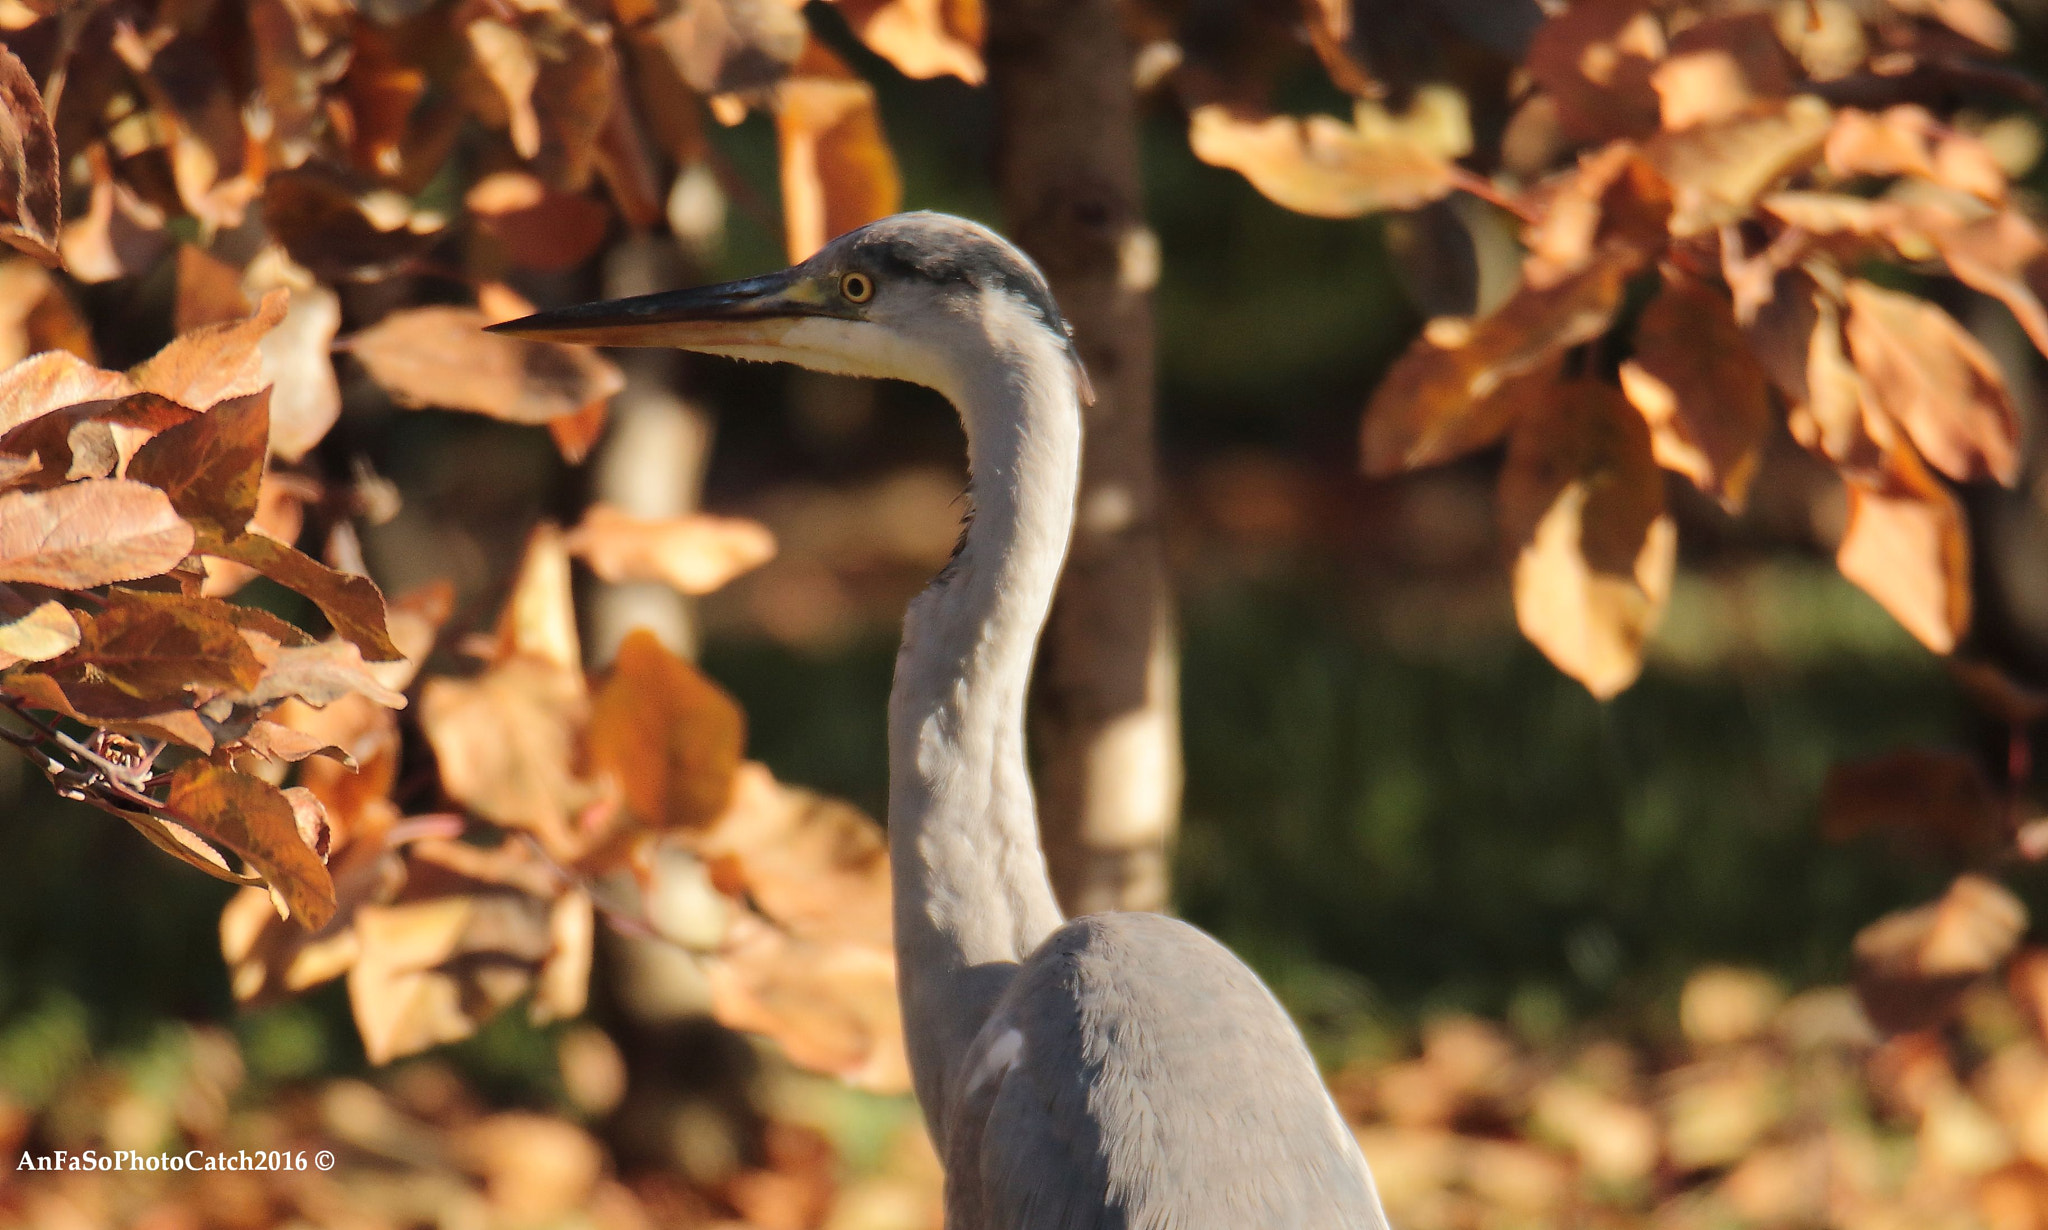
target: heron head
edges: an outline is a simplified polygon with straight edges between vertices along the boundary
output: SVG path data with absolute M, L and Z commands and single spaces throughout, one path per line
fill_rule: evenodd
M 1016 249 L 985 227 L 946 214 L 922 212 L 894 215 L 840 236 L 803 262 L 784 271 L 728 283 L 575 306 L 491 326 L 492 331 L 524 338 L 596 345 L 669 347 L 756 361 L 778 361 L 845 375 L 900 379 L 932 387 L 955 399 L 978 365 L 995 366 L 1004 355 L 1037 356 L 1050 344 L 1079 371 L 1066 327 L 1040 271 Z

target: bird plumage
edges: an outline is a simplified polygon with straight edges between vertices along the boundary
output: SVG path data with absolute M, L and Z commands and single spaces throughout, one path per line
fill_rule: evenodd
M 1151 914 L 1105 914 L 1064 921 L 1053 897 L 1039 840 L 1024 743 L 1024 707 L 1033 660 L 1074 522 L 1086 378 L 1042 274 L 986 227 L 938 214 L 904 214 L 844 235 L 792 270 L 743 282 L 564 310 L 499 327 L 511 333 L 605 344 L 662 345 L 928 384 L 954 403 L 967 434 L 973 514 L 953 561 L 909 609 L 891 697 L 889 834 L 899 986 L 915 1089 L 947 1171 L 947 1230 L 1376 1230 L 1386 1224 L 1365 1161 L 1329 1098 L 1299 1033 L 1257 977 L 1217 942 L 1187 924 Z

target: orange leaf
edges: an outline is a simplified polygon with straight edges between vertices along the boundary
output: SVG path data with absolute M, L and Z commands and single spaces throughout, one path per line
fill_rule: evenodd
M 0 240 L 53 267 L 61 263 L 57 248 L 61 225 L 61 193 L 57 140 L 37 86 L 24 65 L 11 50 L 0 48 Z
M 257 311 L 246 319 L 205 327 L 177 338 L 128 374 L 139 388 L 200 411 L 227 399 L 249 396 L 269 386 L 259 346 L 263 337 L 283 319 L 287 306 L 287 295 L 275 290 L 265 296 Z
M 862 41 L 906 76 L 923 79 L 950 74 L 972 85 L 981 84 L 987 73 L 980 54 L 984 32 L 981 0 L 834 0 Z
M 404 695 L 386 686 L 363 660 L 359 647 L 340 638 L 302 646 L 285 646 L 254 632 L 248 635 L 261 676 L 232 697 L 236 703 L 256 708 L 287 697 L 296 697 L 314 707 L 323 707 L 350 695 L 359 695 L 385 708 L 402 709 L 407 705 Z
M 1783 97 L 1791 89 L 1790 57 L 1778 38 L 1771 15 L 1760 11 L 1710 18 L 1689 27 L 1672 37 L 1669 55 L 1651 71 L 1650 78 L 1658 97 L 1663 128 L 1673 131 L 1734 118 L 1756 103 Z
M 808 46 L 793 75 L 776 87 L 775 110 L 787 246 L 791 262 L 805 260 L 829 239 L 898 210 L 902 193 L 900 175 L 882 130 L 873 88 L 815 41 Z
M 1903 429 L 1928 463 L 1960 482 L 1989 476 L 2009 485 L 2018 474 L 2018 417 L 1997 366 L 1979 343 L 1940 308 L 1920 298 L 1851 279 L 1846 289 L 1848 343 L 1871 400 Z
M 1586 271 L 1541 290 L 1525 286 L 1496 311 L 1475 321 L 1434 321 L 1381 382 L 1365 414 L 1362 442 L 1363 462 L 1367 474 L 1383 475 L 1440 463 L 1495 441 L 1509 425 L 1511 414 L 1518 412 L 1521 398 L 1494 395 L 1514 377 L 1533 371 L 1565 348 L 1590 340 L 1607 329 L 1626 281 L 1641 259 L 1623 246 L 1605 248 Z
M 1660 465 L 1683 474 L 1733 513 L 1742 507 L 1770 425 L 1771 409 L 1765 375 L 1750 352 L 1727 299 L 1692 278 L 1667 278 L 1661 292 L 1646 308 L 1637 325 L 1634 357 L 1620 368 L 1621 385 L 1628 398 L 1650 425 L 1653 454 Z
M 1580 144 L 1654 133 L 1659 124 L 1659 100 L 1650 83 L 1651 72 L 1666 50 L 1663 32 L 1645 0 L 1581 0 L 1548 19 L 1531 39 L 1525 69 L 1538 86 L 1555 100 L 1563 135 Z
M 4 435 L 23 424 L 51 412 L 74 405 L 118 399 L 136 391 L 134 384 L 123 374 L 102 370 L 66 351 L 50 351 L 30 357 L 0 373 L 0 435 Z
M 1962 507 L 1907 447 L 1898 447 L 1886 457 L 1884 472 L 1870 478 L 1846 473 L 1849 504 L 1847 528 L 1835 556 L 1842 574 L 1870 594 L 1908 631 L 1935 653 L 1950 653 L 1969 624 L 1971 603 L 1969 542 Z
M 507 170 L 486 176 L 470 188 L 463 201 L 480 229 L 500 242 L 511 263 L 543 272 L 562 272 L 587 261 L 606 237 L 612 215 L 604 206 L 584 195 L 554 191 L 537 177 L 525 172 Z
M 1676 554 L 1676 528 L 1665 510 L 1663 480 L 1652 453 L 1649 428 L 1618 392 L 1603 384 L 1583 380 L 1557 386 L 1553 398 L 1523 416 L 1514 428 L 1500 482 L 1500 513 L 1506 539 L 1519 548 L 1513 579 L 1517 620 L 1524 634 L 1561 669 L 1605 700 L 1629 686 L 1641 671 L 1644 645 L 1668 601 Z
M 771 533 L 754 520 L 697 514 L 665 519 L 638 519 L 608 505 L 594 504 L 587 509 L 583 521 L 565 536 L 564 544 L 570 553 L 584 559 L 598 576 L 610 582 L 645 580 L 663 581 L 683 594 L 706 594 L 773 558 L 777 546 Z
M 160 432 L 141 446 L 128 466 L 127 477 L 163 489 L 177 512 L 198 529 L 223 540 L 238 538 L 255 515 L 269 436 L 269 394 L 267 390 L 218 404 L 208 413 Z
M 348 340 L 347 348 L 400 404 L 413 408 L 444 407 L 478 413 L 513 422 L 538 425 L 583 411 L 591 402 L 608 399 L 624 386 L 619 369 L 587 348 L 523 340 L 481 332 L 488 319 L 477 309 L 443 306 L 399 310 Z
M 2028 914 L 2023 904 L 1999 883 L 1975 874 L 1960 875 L 1941 898 L 1925 905 L 1889 914 L 1863 928 L 1854 941 L 1855 980 L 1859 998 L 1873 1023 L 1890 1034 L 1937 1027 L 1951 1015 L 1971 981 L 1997 968 L 2012 952 L 2027 926 Z
M 2037 349 L 2048 355 L 2048 309 L 2044 309 L 2043 296 L 2048 294 L 2048 243 L 2033 222 L 2021 213 L 2008 209 L 1986 218 L 1951 227 L 1933 228 L 1929 237 L 1955 277 L 1973 289 L 2000 299 L 2018 320 Z
M 0 492 L 0 581 L 21 581 L 68 589 L 86 589 L 113 582 L 156 576 L 176 566 L 194 548 L 194 528 L 179 518 L 167 496 L 143 483 L 116 479 L 90 479 L 43 491 Z
M 78 721 L 107 730 L 179 743 L 210 754 L 216 744 L 211 731 L 191 707 L 162 709 L 163 700 L 137 698 L 106 684 L 84 682 L 74 677 L 62 681 L 48 674 L 17 669 L 0 676 L 0 689 L 23 700 L 32 708 L 58 713 Z
M 574 858 L 582 849 L 576 817 L 600 796 L 576 771 L 578 745 L 590 706 L 582 676 L 531 658 L 514 658 L 473 679 L 431 678 L 421 692 L 419 721 L 438 761 L 442 785 L 449 795 L 493 823 L 533 831 L 558 858 Z
M 0 670 L 25 661 L 38 662 L 58 657 L 78 644 L 81 636 L 79 625 L 69 610 L 53 599 L 31 606 L 23 602 L 18 613 L 12 610 L 12 591 L 0 591 L 0 599 L 11 599 L 0 605 Z
M 1197 107 L 1190 117 L 1189 139 L 1195 154 L 1205 162 L 1238 171 L 1266 196 L 1287 209 L 1322 217 L 1346 218 L 1389 209 L 1413 209 L 1448 194 L 1455 185 L 1458 158 L 1471 151 L 1471 136 L 1463 96 L 1448 88 L 1434 87 L 1418 91 L 1408 113 L 1397 117 L 1375 102 L 1358 101 L 1349 126 L 1331 117 L 1239 119 L 1220 103 Z
M 194 332 L 203 327 L 232 322 L 250 316 L 250 304 L 243 292 L 241 271 L 205 250 L 192 244 L 180 244 L 176 251 L 176 297 L 173 319 L 174 332 L 181 335 Z
M 835 1074 L 857 1086 L 878 1092 L 899 1093 L 909 1086 L 892 956 L 886 948 L 792 935 L 759 918 L 743 913 L 733 926 L 725 946 L 707 970 L 714 1016 L 727 1027 L 763 1034 L 778 1043 L 792 1062 L 810 1070 Z
M 301 837 L 293 804 L 278 789 L 254 777 L 198 760 L 182 766 L 172 777 L 166 805 L 179 823 L 236 853 L 264 878 L 284 917 L 294 918 L 307 930 L 318 930 L 332 918 L 336 907 L 335 889 L 326 866 Z
M 264 669 L 234 624 L 220 617 L 221 602 L 116 588 L 109 592 L 107 608 L 96 615 L 81 615 L 82 640 L 75 650 L 50 669 L 82 668 L 93 681 L 109 683 L 136 697 L 161 703 L 187 690 L 246 689 L 256 684 Z
M 1748 217 L 1761 193 L 1818 159 L 1832 120 L 1828 105 L 1810 95 L 1799 95 L 1766 109 L 1656 137 L 1646 148 L 1647 155 L 1671 187 L 1674 207 L 1670 220 L 1671 234 L 1684 239 Z
M 385 606 L 381 592 L 369 578 L 333 570 L 289 546 L 261 534 L 247 533 L 229 541 L 210 534 L 200 536 L 197 551 L 246 566 L 311 600 L 323 612 L 336 633 L 355 644 L 374 660 L 387 661 L 402 657 L 386 630 Z
M 744 721 L 737 704 L 693 666 L 667 650 L 651 632 L 638 628 L 622 641 L 616 660 L 593 698 L 588 735 L 592 768 L 609 773 L 620 783 L 627 806 L 649 827 L 700 828 L 726 810 L 744 745 Z

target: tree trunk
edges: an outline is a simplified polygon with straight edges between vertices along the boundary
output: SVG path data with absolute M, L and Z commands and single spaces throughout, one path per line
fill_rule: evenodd
M 1182 780 L 1175 624 L 1158 527 L 1153 423 L 1154 361 L 1150 294 L 1157 270 L 1157 242 L 1145 225 L 1140 186 L 1132 55 L 1115 0 L 993 0 L 988 15 L 987 57 L 998 108 L 1000 193 L 1010 236 L 1041 265 L 1074 332 L 1097 395 L 1086 415 L 1086 443 L 1075 540 L 1039 655 L 1031 733 L 1037 759 L 1041 824 L 1056 891 L 1068 912 L 1161 908 L 1168 892 L 1167 853 L 1177 824 Z

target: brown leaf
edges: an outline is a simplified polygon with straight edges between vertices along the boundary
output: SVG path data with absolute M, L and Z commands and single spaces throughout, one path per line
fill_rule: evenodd
M 1670 220 L 1671 234 L 1681 238 L 1701 234 L 1747 217 L 1759 196 L 1784 177 L 1812 163 L 1819 156 L 1833 117 L 1827 105 L 1811 95 L 1800 95 L 1731 120 L 1699 125 L 1681 132 L 1662 134 L 1647 145 L 1646 153 L 1671 187 L 1674 207 Z
M 1557 386 L 1553 398 L 1528 413 L 1515 425 L 1500 482 L 1500 513 L 1506 539 L 1520 549 L 1513 576 L 1517 620 L 1524 634 L 1558 666 L 1603 700 L 1628 687 L 1641 671 L 1644 645 L 1668 601 L 1676 554 L 1676 527 L 1665 510 L 1663 482 L 1643 419 L 1614 388 L 1587 379 Z
M 388 661 L 402 657 L 386 631 L 384 599 L 370 578 L 333 570 L 289 546 L 259 533 L 246 533 L 230 541 L 203 534 L 195 547 L 201 553 L 242 564 L 311 600 L 323 612 L 336 633 L 360 648 L 375 661 Z
M 864 1089 L 895 1094 L 909 1087 L 892 957 L 885 948 L 796 937 L 755 916 L 741 915 L 722 950 L 707 970 L 714 1016 L 727 1027 L 759 1033 L 776 1041 L 793 1063 L 810 1070 L 834 1074 Z
M 259 779 L 200 760 L 183 765 L 172 777 L 167 804 L 177 822 L 236 853 L 265 879 L 282 916 L 295 919 L 308 930 L 319 930 L 334 916 L 336 902 L 334 886 L 325 865 L 300 836 L 293 805 L 280 791 Z
M 57 248 L 61 225 L 61 189 L 57 140 L 33 77 L 11 50 L 0 48 L 0 240 L 54 267 L 61 263 Z
M 380 834 L 372 834 L 343 847 L 329 866 L 337 897 L 336 914 L 317 932 L 281 922 L 263 889 L 243 889 L 224 907 L 219 924 L 220 942 L 236 1003 L 253 1007 L 275 1002 L 337 978 L 353 965 L 362 948 L 353 924 L 359 907 L 389 902 L 404 881 L 403 865 L 395 854 L 386 849 Z
M 593 401 L 607 400 L 624 386 L 618 368 L 588 349 L 482 333 L 487 318 L 476 309 L 436 306 L 397 311 L 349 340 L 348 349 L 401 405 L 416 408 L 439 406 L 478 413 L 513 422 L 539 424 L 578 413 Z
M 981 84 L 987 74 L 980 53 L 985 30 L 981 0 L 834 0 L 837 7 L 865 44 L 909 78 L 930 78 L 950 74 L 972 85 Z
M 48 674 L 16 670 L 0 675 L 0 690 L 24 700 L 30 707 L 56 713 L 104 730 L 179 743 L 210 754 L 216 745 L 212 733 L 191 707 L 163 709 L 161 700 L 136 698 L 105 683 L 88 683 L 75 678 L 60 680 Z
M 1668 277 L 1659 295 L 1647 306 L 1637 325 L 1634 357 L 1622 365 L 1619 375 L 1624 392 L 1650 426 L 1653 453 L 1659 465 L 1683 474 L 1734 513 L 1742 508 L 1770 426 L 1771 411 L 1765 374 L 1750 353 L 1727 300 L 1695 279 Z
M 269 395 L 267 390 L 220 403 L 208 413 L 160 432 L 142 445 L 127 468 L 128 477 L 163 490 L 178 513 L 197 529 L 223 540 L 239 537 L 255 514 L 269 435 Z
M 1925 905 L 1889 914 L 1863 928 L 1854 941 L 1855 980 L 1859 998 L 1875 1026 L 1890 1034 L 1935 1027 L 1951 1016 L 1971 981 L 1996 969 L 2012 951 L 2027 927 L 2028 915 L 2022 903 L 2000 884 L 1976 874 L 1959 875 L 1942 897 Z
M 201 411 L 225 400 L 248 396 L 269 387 L 259 347 L 262 338 L 284 318 L 288 296 L 275 290 L 264 297 L 255 314 L 238 321 L 205 327 L 177 338 L 128 374 L 138 388 Z
M 516 658 L 495 666 L 475 679 L 430 678 L 421 693 L 420 724 L 437 757 L 443 789 L 452 797 L 491 822 L 534 832 L 558 858 L 574 858 L 581 850 L 584 834 L 577 818 L 601 796 L 577 771 L 578 745 L 590 707 L 581 675 L 532 658 Z
M 1840 322 L 1840 304 L 1805 272 L 1791 269 L 1774 279 L 1773 295 L 1758 310 L 1746 333 L 1753 354 L 1790 404 L 1789 426 L 1794 437 L 1811 452 L 1859 472 L 1871 472 L 1881 467 L 1883 450 L 1870 434 L 1863 415 L 1869 397 L 1863 379 L 1848 357 Z
M 1509 426 L 1508 413 L 1519 409 L 1520 398 L 1493 398 L 1513 378 L 1536 369 L 1564 349 L 1596 337 L 1606 329 L 1639 258 L 1622 247 L 1607 248 L 1585 272 L 1544 289 L 1522 288 L 1494 313 L 1474 321 L 1433 322 L 1388 373 L 1375 392 L 1364 419 L 1362 450 L 1365 471 L 1376 476 L 1437 464 L 1492 442 Z
M 60 656 L 78 644 L 81 636 L 79 625 L 69 610 L 53 599 L 33 606 L 17 598 L 11 590 L 0 590 L 0 670 L 24 662 L 41 662 Z
M 742 893 L 765 916 L 792 934 L 817 940 L 834 939 L 889 950 L 893 936 L 886 841 L 880 824 L 847 803 L 776 781 L 764 765 L 750 762 L 740 765 L 730 790 L 731 804 L 693 843 L 699 853 L 713 868 L 717 883 Z
M 588 181 L 599 138 L 611 108 L 614 73 L 610 26 L 582 21 L 571 8 L 510 9 L 518 24 L 486 17 L 473 21 L 464 29 L 474 60 L 494 90 L 517 153 L 533 163 L 543 178 L 559 188 L 577 190 Z
M 1238 171 L 1267 197 L 1293 211 L 1322 217 L 1347 218 L 1390 209 L 1413 209 L 1446 195 L 1455 187 L 1459 171 L 1455 160 L 1471 151 L 1471 133 L 1462 95 L 1442 86 L 1419 90 L 1407 114 L 1397 117 L 1375 102 L 1359 101 L 1351 125 L 1327 116 L 1239 119 L 1220 103 L 1200 106 L 1190 116 L 1189 143 L 1204 162 Z
M 259 346 L 267 375 L 271 378 L 269 447 L 272 455 L 289 462 L 297 461 L 320 442 L 338 419 L 341 409 L 341 395 L 330 350 L 342 318 L 339 295 L 281 259 L 258 258 L 251 266 L 251 280 L 265 286 L 289 291 L 289 307 L 279 324 L 264 336 Z
M 761 90 L 782 79 L 803 52 L 808 41 L 800 4 L 787 0 L 687 0 L 670 13 L 635 29 L 636 40 L 664 56 L 675 77 L 700 96 Z M 663 107 L 643 106 L 651 121 L 661 123 Z
M 1523 263 L 1524 282 L 1543 289 L 1588 268 L 1599 254 L 1615 248 L 1638 253 L 1643 262 L 1662 252 L 1668 243 L 1668 223 L 1671 207 L 1670 191 L 1660 174 L 1631 142 L 1617 142 L 1582 159 L 1574 170 L 1550 178 L 1530 194 L 1531 203 L 1540 210 L 1537 220 L 1525 229 L 1524 241 L 1530 253 Z
M 1987 218 L 1931 230 L 1931 241 L 1955 277 L 1975 290 L 2000 299 L 2020 323 L 2037 349 L 2048 355 L 2048 309 L 2044 309 L 2043 296 L 2048 294 L 2048 242 L 2030 219 L 2009 208 Z
M 158 575 L 176 566 L 194 547 L 194 529 L 178 517 L 168 497 L 143 483 L 116 479 L 92 479 L 45 490 L 0 492 L 0 581 L 21 581 L 67 589 L 86 589 L 114 582 Z
M 1928 17 L 1984 47 L 1994 51 L 2009 51 L 2013 43 L 2013 29 L 2009 18 L 1990 0 L 1889 0 L 1891 7 L 1901 12 Z
M 1873 402 L 1904 430 L 1927 461 L 1958 482 L 1989 477 L 2010 485 L 2019 465 L 2017 414 L 1996 364 L 1977 341 L 1940 308 L 1920 298 L 1851 279 L 1844 295 L 1850 312 L 1845 329 L 1850 349 Z
M 10 366 L 35 353 L 64 350 L 92 363 L 96 355 L 91 330 L 59 278 L 42 265 L 26 257 L 0 256 L 0 367 Z
M 283 646 L 257 632 L 245 635 L 260 666 L 260 677 L 232 696 L 236 703 L 258 708 L 291 695 L 314 707 L 325 707 L 346 696 L 359 695 L 384 708 L 403 709 L 407 702 L 403 694 L 386 686 L 363 660 L 359 647 L 340 638 L 302 646 Z
M 392 178 L 407 170 L 405 152 L 409 121 L 427 86 L 425 72 L 402 57 L 394 35 L 372 21 L 358 19 L 352 34 L 353 53 L 342 86 L 355 126 L 351 148 L 352 161 L 359 169 Z
M 726 811 L 744 746 L 744 721 L 737 704 L 693 666 L 669 651 L 647 629 L 636 629 L 623 640 L 615 661 L 591 702 L 588 736 L 592 769 L 612 775 L 619 782 L 627 806 L 644 824 L 656 828 L 701 828 Z
M 79 404 L 119 399 L 136 391 L 135 386 L 125 375 L 100 369 L 67 351 L 50 351 L 27 358 L 0 373 L 0 435 L 4 435 L 24 424 L 56 410 Z
M 1529 47 L 1525 68 L 1538 86 L 1556 102 L 1559 123 L 1565 136 L 1577 143 L 1592 143 L 1653 133 L 1659 125 L 1659 100 L 1651 85 L 1651 72 L 1667 50 L 1663 33 L 1646 0 L 1582 0 L 1547 20 L 1536 32 Z
M 287 544 L 295 542 L 303 528 L 305 504 L 309 497 L 317 498 L 318 491 L 298 477 L 272 470 L 265 473 L 259 486 L 256 512 L 245 527 L 245 532 L 260 533 Z M 207 575 L 201 592 L 210 597 L 225 597 L 233 594 L 257 575 L 256 570 L 215 557 L 204 561 Z
M 792 263 L 806 259 L 832 237 L 898 211 L 903 189 L 894 157 L 883 134 L 873 88 L 814 40 L 797 64 L 795 74 L 775 88 L 775 111 L 787 247 Z
M 1792 87 L 1791 61 L 1777 35 L 1772 16 L 1762 11 L 1702 20 L 1672 37 L 1669 55 L 1652 70 L 1649 78 L 1658 96 L 1663 127 L 1671 131 L 1732 119 L 1759 103 L 1784 97 Z
M 332 172 L 310 167 L 270 175 L 264 190 L 264 220 L 271 234 L 284 245 L 292 260 L 325 282 L 375 281 L 412 265 L 439 241 L 439 222 L 391 202 L 391 194 L 364 194 L 372 202 L 381 205 L 374 220 L 350 182 Z
M 584 195 L 554 191 L 540 179 L 524 171 L 499 171 L 478 181 L 465 195 L 465 206 L 482 231 L 499 241 L 511 263 L 543 272 L 562 272 L 581 264 L 594 253 L 608 232 L 611 214 L 604 206 Z
M 594 504 L 587 509 L 583 521 L 565 536 L 564 544 L 570 553 L 584 559 L 599 577 L 612 582 L 643 580 L 662 581 L 684 594 L 698 595 L 717 590 L 735 577 L 767 562 L 775 555 L 775 539 L 765 527 L 751 520 L 698 514 L 655 520 L 636 518 L 606 504 Z
M 559 528 L 543 521 L 532 532 L 496 631 L 495 661 L 504 662 L 520 656 L 544 662 L 569 675 L 581 677 L 582 658 L 567 548 Z
M 115 588 L 109 593 L 107 608 L 95 615 L 80 615 L 82 641 L 72 653 L 52 664 L 51 670 L 82 669 L 85 678 L 112 685 L 136 697 L 159 703 L 177 698 L 184 690 L 247 689 L 259 680 L 264 668 L 242 637 L 236 625 L 221 618 L 220 604 L 212 600 Z
M 1960 504 L 1907 447 L 1898 447 L 1886 455 L 1884 472 L 1869 478 L 1848 474 L 1849 520 L 1835 559 L 1842 574 L 1870 594 L 1908 631 L 1935 653 L 1950 653 L 1969 624 L 1971 603 L 1969 541 Z
M 2009 839 L 2003 811 L 1976 758 L 1960 753 L 1911 747 L 1871 759 L 1834 765 L 1828 773 L 1821 800 L 1821 831 L 1829 840 L 1844 841 L 1871 831 L 1887 831 L 1932 839 L 1941 849 L 1957 855 L 1980 855 L 1994 851 Z

